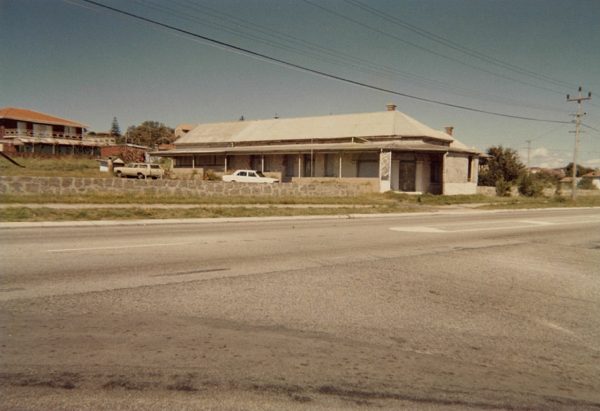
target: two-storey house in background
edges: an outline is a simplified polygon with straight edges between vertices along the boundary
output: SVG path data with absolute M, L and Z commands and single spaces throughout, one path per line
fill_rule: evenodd
M 85 136 L 87 126 L 81 123 L 22 108 L 7 107 L 0 109 L 0 150 L 7 153 L 27 153 L 52 156 L 67 155 L 73 155 L 96 156 L 100 155 L 100 148 L 108 143 L 105 139 L 90 138 Z

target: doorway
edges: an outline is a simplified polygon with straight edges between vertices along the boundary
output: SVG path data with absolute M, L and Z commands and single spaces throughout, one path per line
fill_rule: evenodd
M 399 160 L 399 174 L 398 178 L 399 184 L 399 190 L 407 192 L 414 192 L 416 189 L 415 181 L 416 179 L 416 162 L 413 160 Z

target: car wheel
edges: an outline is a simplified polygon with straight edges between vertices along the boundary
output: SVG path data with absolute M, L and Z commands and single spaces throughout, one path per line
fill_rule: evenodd
M 137 176 L 138 179 L 145 179 L 145 178 L 144 174 L 140 173 L 138 173 Z
M 121 171 L 117 171 L 116 173 L 116 177 L 118 178 L 122 178 L 123 176 Z

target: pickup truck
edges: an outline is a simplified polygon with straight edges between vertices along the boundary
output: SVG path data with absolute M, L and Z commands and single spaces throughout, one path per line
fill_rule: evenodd
M 118 177 L 134 177 L 140 179 L 152 178 L 153 179 L 164 178 L 164 170 L 157 164 L 135 163 L 131 163 L 121 167 L 115 168 L 115 175 Z

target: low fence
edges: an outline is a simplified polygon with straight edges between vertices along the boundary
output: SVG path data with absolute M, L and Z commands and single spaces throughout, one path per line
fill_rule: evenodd
M 316 182 L 312 184 L 292 184 L 288 183 L 274 184 L 229 183 L 218 181 L 173 180 L 145 180 L 110 178 L 45 177 L 34 177 L 0 176 L 0 194 L 10 194 L 29 195 L 44 194 L 57 196 L 66 195 L 97 194 L 144 194 L 158 196 L 194 196 L 198 197 L 215 196 L 265 196 L 288 197 L 296 196 L 305 197 L 336 197 L 355 196 L 373 192 L 371 184 L 345 184 L 339 181 L 325 182 Z

